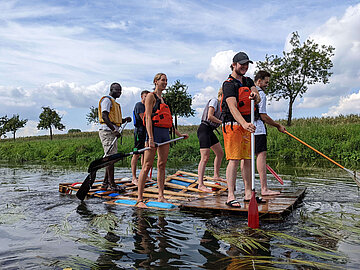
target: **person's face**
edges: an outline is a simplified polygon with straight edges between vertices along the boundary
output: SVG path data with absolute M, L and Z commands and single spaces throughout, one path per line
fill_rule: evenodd
M 144 105 L 145 104 L 145 100 L 148 93 L 146 93 L 142 95 L 141 97 L 141 101 Z
M 157 89 L 164 90 L 166 88 L 167 84 L 167 79 L 166 75 L 162 75 L 159 80 L 155 81 L 155 85 Z
M 259 79 L 258 82 L 258 86 L 262 89 L 264 90 L 267 89 L 268 85 L 269 85 L 270 79 L 269 77 L 265 77 L 264 79 Z
M 117 85 L 116 85 L 112 87 L 111 90 L 110 94 L 113 98 L 117 98 L 121 96 L 122 91 L 121 86 Z
M 238 63 L 234 64 L 233 63 L 234 70 L 237 74 L 241 76 L 245 75 L 248 69 L 249 65 L 248 61 L 247 63 L 243 64 Z

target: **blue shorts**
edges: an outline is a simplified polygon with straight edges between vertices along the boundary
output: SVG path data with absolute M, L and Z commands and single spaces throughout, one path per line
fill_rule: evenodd
M 153 130 L 154 142 L 157 143 L 162 143 L 170 140 L 170 137 L 169 128 L 165 128 L 155 127 L 153 125 Z M 146 139 L 148 142 L 148 133 L 146 136 L 147 139 Z

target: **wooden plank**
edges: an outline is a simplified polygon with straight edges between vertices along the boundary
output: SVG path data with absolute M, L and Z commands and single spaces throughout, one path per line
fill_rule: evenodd
M 183 181 L 189 183 L 193 183 L 198 184 L 198 181 L 197 180 L 193 181 L 190 179 L 189 179 L 182 177 L 174 176 L 170 176 L 171 179 L 169 181 L 172 179 L 177 180 Z M 220 189 L 227 189 L 227 187 L 220 185 L 213 184 L 206 181 L 204 181 L 204 185 L 210 187 L 212 187 Z
M 185 193 L 179 194 L 179 192 L 171 191 L 164 189 L 164 194 L 179 196 L 180 195 L 184 197 L 197 197 L 199 196 L 195 194 L 191 194 Z M 144 191 L 147 192 L 151 192 L 158 193 L 159 191 L 159 189 L 158 188 L 150 187 L 149 188 L 145 188 Z
M 179 170 L 180 171 L 178 171 L 175 173 L 176 175 L 181 174 L 183 174 L 191 176 L 198 177 L 198 174 L 187 172 Z M 204 175 L 204 179 L 206 179 L 211 180 L 216 182 L 216 181 L 218 182 L 227 183 L 227 181 L 225 180 L 219 180 L 221 179 L 217 180 L 219 179 L 214 180 L 214 178 L 213 177 L 205 176 Z

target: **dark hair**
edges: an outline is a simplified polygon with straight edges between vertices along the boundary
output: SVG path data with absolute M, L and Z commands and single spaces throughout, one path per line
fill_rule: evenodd
M 147 94 L 151 92 L 147 90 L 143 90 L 141 93 L 141 96 L 145 94 Z
M 121 85 L 119 83 L 115 82 L 116 83 L 112 83 L 110 86 L 110 91 L 114 90 L 112 89 L 115 88 L 117 86 L 121 88 L 119 89 L 122 89 Z
M 257 72 L 254 79 L 255 82 L 259 80 L 259 79 L 263 80 L 267 77 L 271 77 L 271 75 L 268 71 L 262 70 L 261 70 Z

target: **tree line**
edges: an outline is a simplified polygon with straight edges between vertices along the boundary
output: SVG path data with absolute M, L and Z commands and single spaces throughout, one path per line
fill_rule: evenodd
M 50 138 L 52 141 L 53 129 L 61 130 L 65 129 L 65 127 L 61 122 L 62 117 L 60 117 L 58 113 L 53 109 L 49 107 L 42 107 L 43 111 L 39 114 L 39 122 L 37 126 L 38 129 L 45 129 L 45 130 L 49 129 L 50 133 Z M 7 117 L 7 115 L 0 117 L 0 138 L 8 132 L 12 132 L 14 141 L 17 130 L 24 127 L 28 120 L 29 119 L 20 119 L 19 115 L 15 114 L 10 118 Z
M 321 82 L 325 84 L 329 83 L 329 79 L 332 74 L 330 70 L 333 66 L 331 58 L 334 54 L 335 47 L 330 46 L 320 45 L 309 39 L 302 43 L 300 41 L 300 37 L 297 32 L 293 32 L 289 42 L 292 48 L 287 52 L 283 51 L 283 56 L 271 55 L 265 55 L 265 61 L 257 61 L 256 71 L 265 70 L 271 74 L 271 78 L 269 86 L 266 92 L 269 98 L 277 100 L 283 99 L 288 100 L 287 126 L 291 126 L 293 105 L 297 97 L 302 97 L 307 90 L 309 85 Z M 176 80 L 174 84 L 166 89 L 164 97 L 171 110 L 175 121 L 174 125 L 177 129 L 177 123 L 178 117 L 187 117 L 194 116 L 195 111 L 191 107 L 192 103 L 192 99 L 191 95 L 187 93 L 188 86 Z M 53 129 L 63 130 L 65 127 L 61 122 L 61 118 L 54 110 L 49 107 L 43 107 L 43 112 L 39 115 L 40 120 L 37 129 L 49 129 L 50 133 L 50 137 L 52 140 Z M 9 119 L 5 116 L 0 118 L 0 139 L 6 132 L 12 132 L 14 140 L 16 131 L 27 123 L 27 119 L 20 119 L 19 115 L 15 115 Z M 94 123 L 98 123 L 98 108 L 92 106 L 86 117 L 88 124 Z M 68 130 L 74 132 L 79 132 L 79 129 Z

